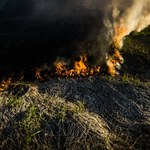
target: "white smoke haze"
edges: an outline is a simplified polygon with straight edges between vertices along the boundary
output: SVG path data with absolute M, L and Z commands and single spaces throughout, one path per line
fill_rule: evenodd
M 140 32 L 143 29 L 147 27 L 150 23 L 150 1 L 148 0 L 132 0 L 128 1 L 122 0 L 116 1 L 118 0 L 112 0 L 112 3 L 108 11 L 110 11 L 112 14 L 112 19 L 109 15 L 109 18 L 106 14 L 107 18 L 104 21 L 106 26 L 108 29 L 108 31 L 109 35 L 112 39 L 115 35 L 117 39 L 118 38 L 119 49 L 122 47 L 123 43 L 123 38 L 127 35 L 134 31 Z M 113 30 L 115 30 L 115 28 L 118 28 L 117 32 Z
M 106 22 L 106 17 L 107 15 L 107 20 L 109 17 L 109 22 L 113 29 L 113 25 L 121 23 L 128 31 L 125 33 L 128 34 L 132 31 L 140 31 L 144 28 L 150 24 L 150 0 L 127 0 L 129 1 L 123 0 L 75 0 L 77 1 L 71 0 L 61 0 L 63 1 L 57 0 L 31 0 L 34 1 L 34 7 L 35 11 L 44 10 L 48 12 L 46 13 L 52 13 L 55 9 L 59 15 L 64 15 L 62 14 L 68 15 L 68 16 L 72 14 L 71 12 L 75 9 L 78 11 L 81 7 L 82 8 L 84 13 L 84 9 L 93 9 L 101 11 L 101 14 L 104 14 L 103 19 L 105 23 L 107 22 L 108 24 L 108 20 Z
M 70 16 L 76 14 L 74 13 L 78 13 L 78 15 L 82 15 L 82 13 L 88 9 L 99 10 L 100 14 L 104 15 L 103 16 L 100 20 L 102 19 L 105 20 L 105 23 L 109 21 L 113 28 L 114 24 L 119 24 L 121 18 L 124 26 L 128 30 L 127 34 L 132 31 L 134 30 L 139 32 L 140 31 L 144 28 L 150 24 L 150 0 L 98 0 L 25 0 L 27 1 L 21 0 L 1 0 L 0 3 L 0 8 L 1 10 L 5 10 L 6 12 L 19 10 L 17 12 L 17 13 L 21 13 L 23 11 L 28 12 L 28 11 L 33 13 L 33 14 L 45 12 L 45 14 L 54 14 L 53 18 L 58 17 L 54 15 L 56 14 L 61 16 L 66 15 Z M 108 20 L 106 22 L 106 15 Z M 30 16 L 32 15 L 31 13 Z

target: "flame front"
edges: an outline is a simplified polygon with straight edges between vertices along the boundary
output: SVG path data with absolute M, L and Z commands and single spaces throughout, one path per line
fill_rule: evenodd
M 122 48 L 123 43 L 123 39 L 128 33 L 128 31 L 126 27 L 125 29 L 124 20 L 122 19 L 120 19 L 120 21 L 114 24 L 113 32 L 114 31 L 112 38 L 112 45 L 109 47 L 113 49 L 113 54 L 111 55 L 106 54 L 106 64 L 108 68 L 108 74 L 112 75 L 116 75 L 119 74 L 118 71 L 121 67 L 121 65 L 124 61 L 124 60 L 120 53 L 120 49 Z M 101 70 L 101 66 L 99 66 L 89 67 L 88 63 L 87 56 L 86 54 L 80 56 L 80 60 L 74 62 L 72 69 L 70 69 L 68 65 L 65 61 L 58 59 L 54 62 L 55 70 L 55 74 L 61 77 L 67 77 L 84 76 L 95 75 L 99 74 Z M 36 75 L 35 75 L 37 79 L 43 80 L 43 78 L 41 76 L 41 71 L 45 68 L 41 68 L 36 70 Z
M 87 62 L 87 58 L 85 54 L 82 56 L 80 56 L 80 60 L 79 61 L 75 61 L 73 67 L 73 69 L 67 69 L 67 67 L 65 63 L 60 61 L 57 61 L 54 63 L 56 67 L 56 74 L 60 76 L 72 77 L 77 76 L 85 76 L 97 74 L 100 72 L 100 67 L 96 67 L 96 66 L 92 68 L 88 67 Z

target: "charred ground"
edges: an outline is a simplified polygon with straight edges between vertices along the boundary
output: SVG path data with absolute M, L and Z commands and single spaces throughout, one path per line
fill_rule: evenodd
M 97 18 L 101 18 L 99 12 L 94 12 L 95 16 L 91 15 L 91 12 L 87 11 L 87 12 L 79 16 L 75 14 L 73 18 L 68 16 L 67 17 L 53 18 L 53 16 L 37 15 L 30 17 L 2 17 L 0 20 L 0 53 L 1 57 L 0 61 L 1 79 L 9 76 L 12 74 L 16 75 L 17 74 L 23 73 L 28 79 L 33 77 L 35 69 L 45 64 L 52 66 L 57 57 L 62 57 L 67 60 L 73 60 L 79 57 L 80 50 L 84 51 L 83 43 L 87 42 L 88 44 L 88 40 L 92 32 L 95 36 L 99 32 L 94 29 L 100 29 L 101 21 Z
M 97 26 L 93 26 L 92 18 L 87 17 L 82 23 L 83 18 L 76 20 L 62 20 L 58 22 L 56 20 L 50 21 L 44 21 L 25 19 L 20 19 L 16 18 L 10 19 L 1 19 L 0 46 L 1 50 L 0 53 L 1 57 L 0 61 L 1 75 L 1 79 L 8 77 L 12 74 L 17 75 L 23 72 L 31 82 L 27 82 L 27 80 L 12 83 L 11 87 L 0 93 L 0 149 L 64 149 L 71 149 L 75 150 L 79 149 L 119 149 L 137 149 L 150 150 L 150 119 L 150 73 L 149 69 L 150 61 L 150 40 L 150 29 L 149 27 L 139 33 L 134 32 L 125 38 L 125 43 L 121 51 L 125 59 L 125 62 L 121 71 L 121 75 L 116 77 L 104 75 L 101 77 L 91 77 L 83 78 L 81 77 L 69 79 L 54 77 L 43 83 L 37 82 L 33 82 L 34 76 L 34 69 L 46 63 L 51 64 L 59 55 L 70 59 L 76 57 L 76 53 L 75 49 L 81 48 L 90 49 L 96 42 L 88 37 L 90 33 L 101 26 L 96 18 Z

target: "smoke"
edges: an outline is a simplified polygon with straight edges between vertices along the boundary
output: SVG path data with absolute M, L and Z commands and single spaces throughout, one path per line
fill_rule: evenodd
M 23 18 L 24 16 L 27 17 L 35 18 L 44 21 L 43 23 L 45 27 L 44 29 L 44 33 L 41 34 L 47 37 L 44 37 L 40 36 L 41 39 L 36 42 L 37 43 L 41 42 L 43 38 L 43 42 L 46 46 L 47 51 L 46 51 L 44 56 L 48 57 L 47 50 L 49 55 L 49 48 L 51 45 L 51 41 L 56 41 L 55 36 L 54 38 L 51 36 L 61 33 L 66 33 L 61 37 L 65 36 L 64 39 L 70 39 L 66 42 L 73 40 L 69 37 L 77 38 L 73 35 L 67 37 L 67 34 L 71 33 L 69 29 L 74 30 L 72 33 L 78 32 L 85 32 L 85 28 L 89 30 L 86 35 L 85 40 L 80 44 L 86 46 L 86 53 L 88 54 L 91 65 L 99 65 L 103 64 L 106 60 L 106 55 L 110 54 L 112 50 L 111 45 L 114 45 L 115 48 L 120 50 L 123 45 L 123 40 L 126 35 L 130 34 L 130 32 L 135 31 L 139 32 L 150 24 L 150 0 L 88 0 L 12 0 L 0 0 L 0 16 L 6 17 L 10 16 Z M 57 20 L 61 22 L 57 30 L 57 23 L 52 26 L 56 25 L 56 33 L 53 29 L 49 30 L 51 21 L 47 26 L 48 21 L 53 19 Z M 69 22 L 73 21 L 71 28 L 67 23 L 63 23 L 63 19 L 67 20 Z M 71 48 L 70 52 L 63 52 L 64 48 L 61 52 L 65 55 L 73 53 Z M 33 26 L 32 25 L 32 20 L 29 25 L 27 22 L 22 26 Z M 49 41 L 45 38 L 48 37 L 53 40 L 50 41 Z M 19 30 L 19 34 L 26 33 Z M 66 26 L 62 28 L 61 23 Z M 64 29 L 64 32 L 58 32 Z M 56 53 L 55 50 L 50 53 Z M 38 47 L 42 47 L 40 43 Z M 77 24 L 81 25 L 78 28 Z M 82 27 L 81 24 L 86 24 Z M 73 26 L 75 22 L 77 25 Z M 38 29 L 37 34 L 40 32 Z M 85 19 L 88 17 L 88 21 Z M 75 53 L 81 53 L 79 51 Z M 25 27 L 24 28 L 25 32 L 26 31 Z M 77 27 L 78 29 L 73 29 Z M 10 39 L 6 41 L 11 41 Z M 48 45 L 45 44 L 47 42 Z M 41 58 L 41 54 L 39 57 Z M 43 53 L 43 51 L 40 52 Z
M 116 23 L 116 19 L 120 18 L 124 19 L 123 20 L 124 27 L 126 27 L 128 31 L 127 34 L 134 30 L 139 32 L 144 28 L 150 24 L 150 1 L 148 0 L 132 0 L 131 6 L 123 8 L 123 12 L 121 15 L 119 12 L 121 12 L 120 6 L 118 4 L 117 8 L 113 2 L 113 14 L 115 14 L 115 10 L 118 10 L 118 13 L 119 14 L 117 14 L 113 16 Z M 123 3 L 120 5 L 124 5 Z
M 77 1 L 71 0 L 25 0 L 27 1 L 21 0 L 1 0 L 0 3 L 0 11 L 4 14 L 15 14 L 13 15 L 27 14 L 30 16 L 34 14 L 39 14 L 41 13 L 46 14 L 51 16 L 54 15 L 53 17 L 62 16 L 69 16 L 73 17 L 75 13 L 76 14 L 81 15 L 86 12 L 84 11 L 91 10 L 95 10 L 99 11 L 99 14 L 102 14 L 100 19 L 98 20 L 102 20 L 105 22 L 105 26 L 108 28 L 109 32 L 111 27 L 113 31 L 113 28 L 114 24 L 119 24 L 121 19 L 122 19 L 122 23 L 124 27 L 126 27 L 128 31 L 126 34 L 128 34 L 132 31 L 134 30 L 139 32 L 140 31 L 148 25 L 149 25 L 150 21 L 150 1 L 148 0 L 127 0 L 129 1 L 123 0 L 75 0 Z M 91 11 L 90 13 L 94 15 L 97 15 Z
M 113 37 L 118 38 L 118 41 L 114 41 L 116 42 L 120 42 L 116 44 L 119 44 L 117 48 L 121 48 L 123 44 L 123 38 L 127 35 L 131 33 L 132 31 L 136 31 L 139 32 L 150 24 L 150 1 L 148 0 L 131 0 L 127 2 L 124 0 L 116 1 L 118 0 L 112 0 L 112 3 L 109 8 L 108 11 L 109 12 L 112 14 L 111 16 L 107 15 L 104 17 L 107 18 L 103 21 L 105 21 L 105 25 L 108 29 L 108 33 L 110 38 L 113 39 Z
M 148 0 L 128 0 L 130 1 L 122 0 L 108 0 L 104 2 L 102 0 L 101 3 L 104 7 L 99 10 L 103 12 L 100 13 L 103 14 L 102 21 L 103 19 L 103 25 L 99 30 L 97 35 L 97 39 L 96 39 L 98 44 L 89 53 L 94 59 L 94 63 L 99 64 L 101 64 L 106 61 L 106 56 L 113 52 L 114 51 L 122 49 L 124 37 L 128 35 L 133 31 L 139 32 L 150 24 L 150 1 Z M 87 6 L 91 6 L 91 1 L 89 0 L 87 4 Z M 113 46 L 113 50 L 112 52 L 112 48 Z

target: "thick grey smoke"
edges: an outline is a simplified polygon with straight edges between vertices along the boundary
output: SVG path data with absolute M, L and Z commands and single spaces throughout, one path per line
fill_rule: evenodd
M 93 26 L 96 28 L 91 29 L 91 33 L 87 37 L 87 38 L 95 40 L 95 44 L 91 46 L 91 50 L 88 52 L 90 56 L 94 57 L 94 62 L 99 64 L 105 61 L 105 56 L 110 50 L 110 45 L 114 42 L 116 42 L 118 46 L 116 46 L 119 50 L 123 44 L 123 38 L 131 32 L 134 31 L 140 31 L 144 28 L 150 24 L 150 0 L 92 0 L 12 0 L 0 0 L 0 16 L 22 16 L 35 17 L 40 15 L 45 16 L 44 20 L 45 19 L 49 20 L 54 19 L 69 17 L 73 19 L 74 17 L 78 17 L 86 15 L 97 16 L 97 20 L 99 21 L 99 26 Z M 39 19 L 43 19 L 43 17 L 39 17 Z M 90 22 L 93 24 L 96 22 Z M 115 28 L 118 28 L 116 32 Z M 80 20 L 83 22 L 85 20 Z

